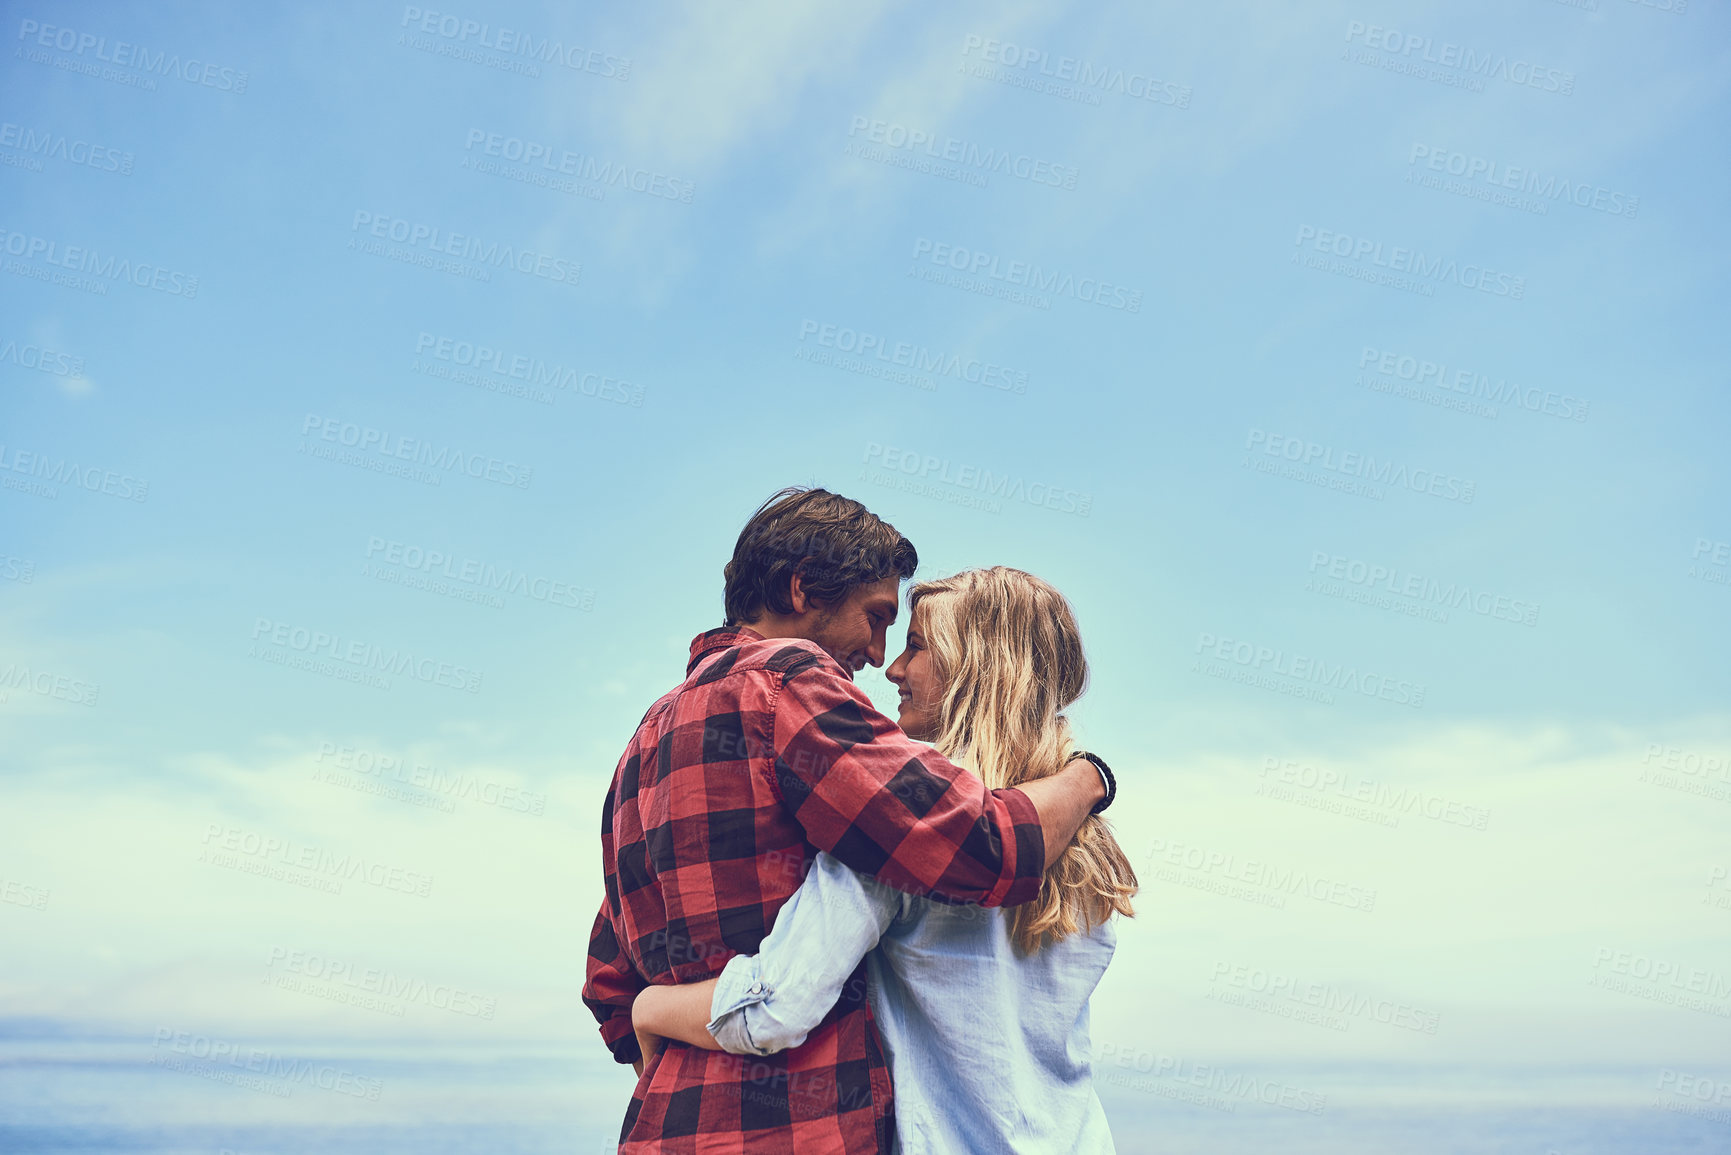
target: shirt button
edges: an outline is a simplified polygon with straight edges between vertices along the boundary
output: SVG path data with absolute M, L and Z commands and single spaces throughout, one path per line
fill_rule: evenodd
M 760 995 L 764 993 L 764 988 L 762 982 L 754 982 L 748 989 L 748 994 L 755 995 Z

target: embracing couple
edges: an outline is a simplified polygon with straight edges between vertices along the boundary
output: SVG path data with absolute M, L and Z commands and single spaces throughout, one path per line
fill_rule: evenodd
M 906 647 L 885 672 L 900 691 L 899 725 L 875 710 L 852 676 L 886 660 L 886 637 L 918 560 L 913 544 L 859 503 L 817 488 L 778 492 L 748 521 L 725 568 L 725 625 L 693 639 L 685 679 L 648 709 L 615 771 L 601 822 L 606 894 L 590 938 L 584 996 L 614 1057 L 640 1074 L 622 1129 L 621 1152 L 857 1153 L 1112 1152 L 1112 1138 L 1091 1081 L 1088 1001 L 1114 951 L 1113 914 L 1131 915 L 1135 873 L 1101 817 L 1116 789 L 1104 760 L 1074 749 L 1064 711 L 1084 690 L 1087 668 L 1070 605 L 1045 581 L 1001 566 L 912 585 Z

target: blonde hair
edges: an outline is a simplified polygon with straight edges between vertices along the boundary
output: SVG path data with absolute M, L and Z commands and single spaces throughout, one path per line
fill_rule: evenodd
M 909 592 L 910 610 L 924 610 L 924 635 L 942 686 L 934 745 L 945 756 L 974 771 L 991 789 L 1010 787 L 1057 773 L 1073 750 L 1069 724 L 1062 712 L 1085 691 L 1088 671 L 1074 615 L 1066 599 L 1053 586 L 1026 572 L 1002 566 L 964 571 L 951 577 L 916 583 Z M 1103 817 L 1088 816 L 1072 843 L 1046 872 L 1037 899 L 1007 910 L 1013 940 L 1021 952 L 1028 953 L 1106 921 L 1114 912 L 1133 917 L 1130 899 L 1139 889 L 1135 873 Z

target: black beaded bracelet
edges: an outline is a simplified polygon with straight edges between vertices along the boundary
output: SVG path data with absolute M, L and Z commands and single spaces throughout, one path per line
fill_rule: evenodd
M 1070 756 L 1070 760 L 1084 759 L 1090 762 L 1101 775 L 1106 787 L 1106 796 L 1094 805 L 1090 810 L 1090 814 L 1099 814 L 1109 807 L 1115 799 L 1117 788 L 1115 777 L 1104 759 L 1093 753 L 1084 751 L 1075 751 Z

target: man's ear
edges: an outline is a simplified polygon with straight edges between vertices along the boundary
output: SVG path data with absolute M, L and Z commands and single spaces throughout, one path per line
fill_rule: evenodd
M 811 605 L 810 597 L 805 588 L 802 574 L 796 571 L 790 577 L 790 599 L 793 615 L 803 615 Z

